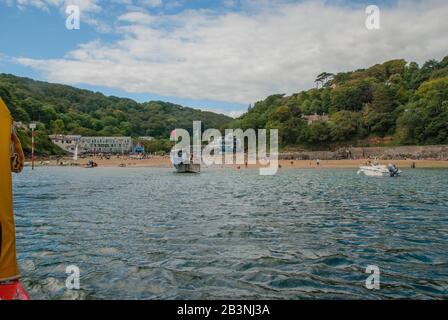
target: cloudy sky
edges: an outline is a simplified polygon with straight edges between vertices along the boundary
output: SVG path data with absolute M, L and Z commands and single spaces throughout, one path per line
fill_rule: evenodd
M 290 93 L 313 87 L 315 76 L 323 71 L 335 72 L 352 70 L 397 58 L 403 58 L 421 63 L 431 58 L 440 59 L 448 54 L 448 1 L 444 0 L 323 1 L 263 0 L 77 0 L 0 0 L 0 72 L 8 73 L 95 90 L 111 95 L 128 97 L 141 101 L 157 99 L 224 113 L 235 116 L 246 110 L 248 105 L 275 93 Z M 373 4 L 381 9 L 381 30 L 369 30 L 365 27 L 366 7 Z M 67 30 L 65 7 L 72 4 L 78 5 L 81 12 L 80 30 Z

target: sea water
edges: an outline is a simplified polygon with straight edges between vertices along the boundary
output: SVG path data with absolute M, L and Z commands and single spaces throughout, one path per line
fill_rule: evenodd
M 355 169 L 317 170 L 281 169 L 276 176 L 260 176 L 258 170 L 206 169 L 200 174 L 176 174 L 170 169 L 140 168 L 37 168 L 14 176 L 15 210 L 18 253 L 24 284 L 33 299 L 358 299 L 401 298 L 448 299 L 448 170 L 406 170 L 399 178 L 383 178 L 358 176 Z M 378 266 L 380 286 L 378 291 L 366 289 L 366 267 Z M 80 272 L 80 290 L 68 290 L 66 284 L 68 266 L 76 266 Z

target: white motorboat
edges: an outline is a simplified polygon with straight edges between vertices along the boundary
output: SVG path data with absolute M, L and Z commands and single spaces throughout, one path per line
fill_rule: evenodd
M 402 172 L 402 171 L 398 169 L 396 165 L 392 164 L 387 165 L 371 164 L 373 165 L 360 166 L 360 168 L 357 174 L 361 174 L 362 173 L 366 175 L 367 176 L 377 176 L 390 177 L 394 177 L 399 176 Z
M 172 153 L 171 151 L 171 161 L 174 167 L 178 173 L 200 173 L 201 169 L 201 166 L 199 161 L 195 161 L 194 157 L 190 155 L 188 150 L 178 150 L 177 152 L 173 151 Z

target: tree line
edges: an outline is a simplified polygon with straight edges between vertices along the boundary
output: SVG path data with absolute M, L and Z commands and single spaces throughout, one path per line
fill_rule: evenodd
M 316 88 L 287 96 L 283 94 L 275 94 L 250 106 L 247 112 L 231 124 L 235 128 L 278 128 L 282 147 L 297 146 L 314 149 L 331 148 L 344 145 L 367 145 L 371 143 L 384 143 L 400 145 L 448 144 L 448 56 L 440 61 L 429 60 L 420 67 L 416 62 L 408 63 L 404 60 L 393 60 L 364 69 L 334 74 L 323 72 L 316 79 Z M 315 121 L 308 121 L 307 115 L 328 115 Z
M 325 149 L 348 145 L 361 146 L 384 144 L 407 145 L 448 144 L 448 56 L 440 61 L 430 60 L 420 66 L 416 63 L 403 60 L 393 60 L 364 69 L 334 74 L 324 71 L 315 78 L 316 88 L 289 95 L 275 94 L 250 106 L 247 112 L 237 119 L 232 119 L 224 115 L 198 110 L 160 101 L 138 103 L 130 99 L 106 96 L 101 93 L 78 89 L 70 86 L 42 82 L 7 74 L 0 74 L 0 95 L 8 106 L 15 120 L 27 124 L 32 121 L 38 123 L 37 141 L 41 147 L 38 152 L 47 155 L 60 152 L 48 139 L 48 134 L 73 134 L 87 136 L 151 136 L 157 139 L 145 145 L 152 151 L 168 151 L 171 145 L 168 139 L 171 131 L 176 128 L 183 128 L 191 131 L 193 120 L 201 120 L 204 128 L 279 129 L 280 146 L 284 148 L 295 147 L 310 149 Z M 29 134 L 22 129 L 19 134 L 24 142 L 25 150 L 29 151 Z M 312 114 L 322 116 L 309 119 Z
M 37 139 L 40 147 L 37 151 L 41 154 L 47 155 L 57 153 L 57 151 L 48 139 L 48 134 L 70 134 L 88 136 L 130 136 L 134 137 L 149 136 L 157 138 L 148 146 L 151 150 L 160 146 L 161 150 L 166 150 L 166 139 L 169 139 L 170 133 L 174 128 L 183 128 L 191 131 L 193 120 L 201 120 L 204 128 L 219 128 L 233 119 L 221 114 L 199 110 L 161 101 L 153 101 L 142 103 L 129 99 L 114 97 L 108 97 L 98 92 L 78 89 L 70 86 L 48 83 L 20 77 L 8 74 L 0 74 L 0 95 L 8 106 L 15 121 L 19 121 L 25 124 L 32 122 L 38 122 Z M 24 130 L 20 130 L 19 134 L 24 140 L 25 150 L 29 151 L 28 135 Z

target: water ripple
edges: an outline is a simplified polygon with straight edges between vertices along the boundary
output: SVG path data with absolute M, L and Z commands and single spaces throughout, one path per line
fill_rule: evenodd
M 167 169 L 121 169 L 39 168 L 14 177 L 18 253 L 25 284 L 33 299 L 248 299 L 388 299 L 397 298 L 448 299 L 448 193 L 446 185 L 448 170 L 413 170 L 396 179 L 379 179 L 357 176 L 353 170 L 283 170 L 273 177 L 259 176 L 257 170 L 206 169 L 201 175 L 177 175 Z M 365 268 L 372 264 L 381 267 L 381 290 L 373 291 L 364 288 Z M 81 291 L 65 290 L 65 268 L 73 264 L 81 268 Z

